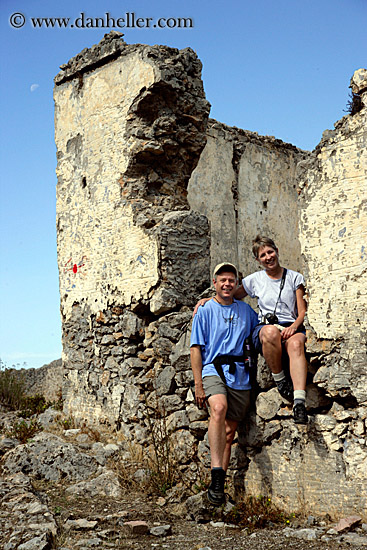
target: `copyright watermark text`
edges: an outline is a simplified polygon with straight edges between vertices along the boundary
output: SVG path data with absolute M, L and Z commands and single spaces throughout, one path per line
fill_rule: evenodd
M 43 28 L 74 28 L 78 29 L 99 28 L 138 29 L 150 28 L 167 29 L 186 29 L 194 27 L 193 17 L 162 17 L 158 18 L 146 17 L 139 17 L 133 12 L 128 12 L 120 17 L 114 17 L 108 12 L 104 13 L 102 17 L 89 17 L 82 11 L 77 18 L 72 19 L 67 17 L 31 17 L 27 18 L 23 13 L 17 12 L 10 15 L 9 20 L 11 26 L 18 29 L 23 27 L 28 23 L 34 28 L 38 29 Z

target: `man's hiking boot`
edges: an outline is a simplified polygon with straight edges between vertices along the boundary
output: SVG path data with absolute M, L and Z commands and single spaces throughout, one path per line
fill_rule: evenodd
M 211 469 L 211 484 L 208 489 L 208 499 L 210 503 L 214 505 L 219 506 L 225 502 L 224 485 L 226 472 L 222 469 Z
M 284 379 L 276 383 L 278 391 L 283 398 L 291 402 L 293 401 L 293 390 L 292 383 L 286 378 L 284 378 Z
M 294 405 L 293 410 L 294 422 L 297 424 L 307 424 L 308 420 L 308 417 L 306 411 L 305 404 L 303 403 L 296 403 L 298 404 Z

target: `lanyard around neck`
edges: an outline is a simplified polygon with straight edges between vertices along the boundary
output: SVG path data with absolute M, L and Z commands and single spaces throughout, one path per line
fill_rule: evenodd
M 281 281 L 280 286 L 280 288 L 278 298 L 275 306 L 273 315 L 275 315 L 276 309 L 281 296 L 282 291 L 284 287 L 286 274 L 287 273 L 287 269 L 285 268 L 283 268 L 283 272 Z

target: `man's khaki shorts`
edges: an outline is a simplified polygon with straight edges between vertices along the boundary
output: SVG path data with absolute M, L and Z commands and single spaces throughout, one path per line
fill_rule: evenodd
M 250 390 L 238 390 L 228 387 L 219 376 L 214 375 L 212 376 L 207 376 L 203 378 L 203 385 L 206 397 L 208 398 L 211 396 L 218 394 L 224 394 L 227 398 L 227 403 L 228 407 L 226 416 L 229 420 L 238 421 L 238 422 L 242 421 L 245 417 L 250 405 Z

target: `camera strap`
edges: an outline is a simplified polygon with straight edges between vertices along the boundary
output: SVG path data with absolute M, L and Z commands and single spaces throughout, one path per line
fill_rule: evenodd
M 287 270 L 286 268 L 283 268 L 283 272 L 281 281 L 280 286 L 279 294 L 278 297 L 274 310 L 273 315 L 275 315 L 276 309 L 281 296 L 282 291 L 284 287 Z

